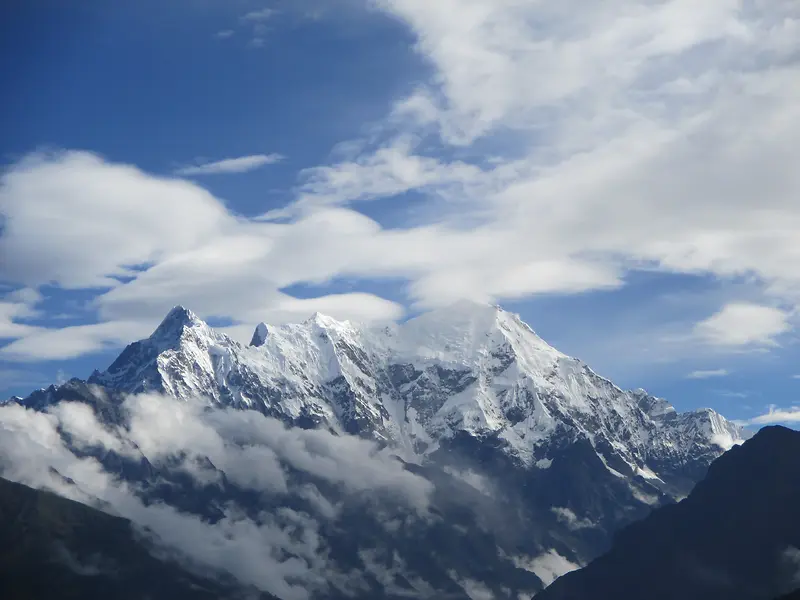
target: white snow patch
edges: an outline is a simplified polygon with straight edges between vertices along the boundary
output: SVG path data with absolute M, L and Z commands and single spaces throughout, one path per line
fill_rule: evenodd
M 663 481 L 658 475 L 645 465 L 644 467 L 637 467 L 635 470 L 636 474 L 646 479 L 654 480 Z
M 535 466 L 540 469 L 547 469 L 551 467 L 553 460 L 544 458 L 537 461 L 536 460 Z

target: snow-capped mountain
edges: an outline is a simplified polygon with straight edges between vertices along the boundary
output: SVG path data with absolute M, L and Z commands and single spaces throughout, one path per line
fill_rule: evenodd
M 105 372 L 95 372 L 86 382 L 76 379 L 9 401 L 38 413 L 49 412 L 42 423 L 73 415 L 65 424 L 85 433 L 87 405 L 103 432 L 78 445 L 69 432 L 57 433 L 80 462 L 87 454 L 149 506 L 164 504 L 184 515 L 195 515 L 212 524 L 246 514 L 255 520 L 290 515 L 306 524 L 316 522 L 314 536 L 344 583 L 355 573 L 372 582 L 359 594 L 322 592 L 312 598 L 468 598 L 476 588 L 499 598 L 529 597 L 560 574 L 583 565 L 609 549 L 615 532 L 661 505 L 688 494 L 716 457 L 741 440 L 743 431 L 710 409 L 678 414 L 670 404 L 641 390 L 625 391 L 544 342 L 520 318 L 497 307 L 464 302 L 390 327 L 367 327 L 317 314 L 302 323 L 277 326 L 258 324 L 249 345 L 239 343 L 180 306 L 173 309 L 150 337 L 129 345 Z M 375 454 L 401 457 L 400 470 L 421 480 L 430 505 L 429 516 L 419 520 L 381 494 L 349 495 L 325 478 L 352 469 Z M 140 412 L 155 397 L 167 412 L 195 409 L 198 396 L 215 408 L 171 424 L 150 423 Z M 286 456 L 303 448 L 315 458 L 276 469 L 274 456 L 283 438 L 295 439 Z M 218 431 L 226 436 L 211 445 L 181 430 L 193 418 L 193 433 L 227 422 L 251 424 Z M 164 456 L 154 456 L 137 441 L 113 442 L 109 436 L 133 436 L 135 430 L 171 450 Z M 246 441 L 256 417 L 270 423 L 270 437 Z M 344 465 L 327 473 L 324 466 L 332 454 Z M 264 481 L 269 493 L 252 495 L 253 481 Z M 338 457 L 335 447 L 351 448 L 362 448 L 354 454 Z M 272 485 L 270 472 L 286 479 L 284 487 Z M 392 573 L 377 576 L 375 558 Z M 329 588 L 340 585 L 326 575 L 321 578 Z M 399 576 L 408 589 L 394 589 Z
M 527 468 L 547 469 L 553 450 L 569 440 L 586 439 L 608 470 L 619 477 L 645 479 L 673 495 L 684 495 L 714 458 L 743 439 L 741 429 L 710 409 L 679 414 L 666 402 L 641 390 L 626 392 L 592 371 L 589 367 L 549 346 L 519 317 L 494 306 L 463 302 L 390 327 L 371 328 L 317 314 L 303 323 L 274 326 L 259 324 L 248 347 L 217 331 L 182 306 L 172 310 L 150 338 L 131 344 L 105 372 L 95 372 L 88 381 L 124 392 L 160 391 L 177 398 L 203 395 L 215 403 L 253 409 L 302 427 L 319 426 L 374 439 L 403 451 L 405 459 L 425 458 L 463 433 L 478 439 L 494 437 L 506 455 Z

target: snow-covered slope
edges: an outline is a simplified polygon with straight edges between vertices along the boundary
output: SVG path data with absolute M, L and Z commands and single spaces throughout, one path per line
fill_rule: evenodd
M 493 306 L 462 302 L 395 326 L 371 328 L 317 314 L 302 323 L 277 326 L 259 324 L 248 347 L 215 330 L 183 307 L 173 309 L 150 338 L 131 344 L 104 373 L 96 372 L 89 381 L 129 393 L 156 389 L 178 398 L 202 395 L 215 403 L 252 408 L 300 426 L 322 426 L 371 438 L 400 449 L 409 459 L 421 460 L 460 435 L 498 440 L 504 453 L 525 468 L 546 469 L 555 449 L 584 438 L 611 472 L 624 478 L 643 478 L 678 496 L 702 475 L 709 463 L 726 449 L 742 440 L 742 430 L 710 409 L 678 414 L 668 403 L 641 390 L 625 392 L 578 361 L 561 353 L 539 338 L 518 316 Z

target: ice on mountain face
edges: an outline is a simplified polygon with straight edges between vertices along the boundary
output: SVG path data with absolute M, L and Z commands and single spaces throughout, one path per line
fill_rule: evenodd
M 606 468 L 615 475 L 660 481 L 696 463 L 698 472 L 719 453 L 741 437 L 741 430 L 712 411 L 678 414 L 670 404 L 641 390 L 626 392 L 595 373 L 583 363 L 552 348 L 515 315 L 493 306 L 464 302 L 428 313 L 399 325 L 374 329 L 316 314 L 302 323 L 271 326 L 262 323 L 256 328 L 250 346 L 243 346 L 215 331 L 188 310 L 176 306 L 150 338 L 130 345 L 107 371 L 92 378 L 96 381 L 127 392 L 159 390 L 180 398 L 199 394 L 217 403 L 258 410 L 296 424 L 323 425 L 334 430 L 361 435 L 401 449 L 412 459 L 432 452 L 462 431 L 477 438 L 494 435 L 505 444 L 505 452 L 524 465 L 542 470 L 551 464 L 547 448 L 564 443 L 562 437 L 588 439 Z

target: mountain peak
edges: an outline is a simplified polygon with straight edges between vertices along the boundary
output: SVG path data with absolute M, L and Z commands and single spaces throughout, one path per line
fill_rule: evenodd
M 172 337 L 176 335 L 180 335 L 185 327 L 190 327 L 202 324 L 204 323 L 197 315 L 190 310 L 180 305 L 171 309 L 151 336 L 151 338 L 157 338 Z
M 164 318 L 159 328 L 163 326 L 170 326 L 174 324 L 178 324 L 182 325 L 190 323 L 194 321 L 198 321 L 199 319 L 195 313 L 181 305 L 176 305 L 170 310 Z
M 348 321 L 340 321 L 332 317 L 316 311 L 310 318 L 304 322 L 308 324 L 317 326 L 324 329 L 339 328 L 348 325 Z
M 256 327 L 250 342 L 250 346 L 258 347 L 263 346 L 266 340 L 269 333 L 268 327 L 265 322 L 260 322 Z

